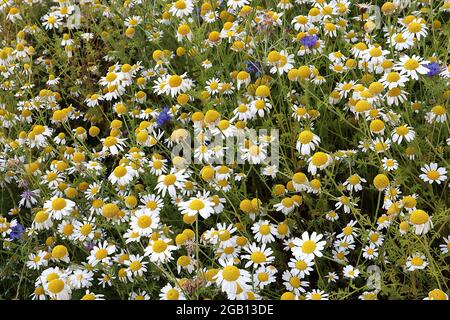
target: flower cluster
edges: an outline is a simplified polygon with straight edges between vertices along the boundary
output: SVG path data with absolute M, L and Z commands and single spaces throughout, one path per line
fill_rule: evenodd
M 101 1 L 85 0 L 33 1 L 5 0 L 0 3 L 0 159 L 0 284 L 3 296 L 38 299 L 287 299 L 296 300 L 349 299 L 448 299 L 448 253 L 450 249 L 448 179 L 450 145 L 448 113 L 450 94 L 450 66 L 448 62 L 448 28 L 450 1 L 418 0 L 405 7 L 402 1 L 372 1 L 377 9 L 348 0 L 126 0 Z M 215 143 L 218 139 L 237 142 L 232 146 Z M 172 152 L 194 146 L 192 154 Z

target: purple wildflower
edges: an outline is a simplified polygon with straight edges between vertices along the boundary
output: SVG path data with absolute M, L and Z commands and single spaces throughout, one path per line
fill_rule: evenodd
M 429 69 L 429 72 L 426 74 L 429 76 L 433 76 L 438 75 L 441 71 L 441 67 L 438 62 L 432 62 L 424 66 Z
M 255 62 L 247 60 L 245 63 L 246 67 L 245 68 L 246 72 L 257 77 L 262 73 L 261 69 L 261 65 L 259 62 Z
M 303 37 L 300 41 L 301 44 L 308 47 L 309 48 L 311 48 L 315 46 L 318 40 L 318 36 L 316 35 L 310 35 L 312 36 L 307 36 Z
M 166 123 L 170 121 L 171 121 L 172 117 L 168 114 L 169 109 L 166 107 L 164 107 L 162 111 L 158 114 L 156 121 L 159 127 L 163 126 Z
M 10 239 L 19 239 L 21 238 L 24 231 L 24 229 L 22 225 L 18 223 L 13 227 L 11 229 L 11 233 L 9 235 Z

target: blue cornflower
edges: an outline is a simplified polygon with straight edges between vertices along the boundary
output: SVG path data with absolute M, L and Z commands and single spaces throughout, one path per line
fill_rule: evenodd
M 172 117 L 168 114 L 169 109 L 168 107 L 164 107 L 162 111 L 158 114 L 156 121 L 159 127 L 163 126 L 166 123 L 170 121 L 171 121 Z
M 427 74 L 429 76 L 433 76 L 438 75 L 441 71 L 441 67 L 438 62 L 432 62 L 424 66 L 429 69 L 429 70 Z
M 301 44 L 308 47 L 309 48 L 311 48 L 315 46 L 317 42 L 318 38 L 318 36 L 316 35 L 310 35 L 312 36 L 307 36 L 303 37 L 300 41 Z
M 11 233 L 9 235 L 10 239 L 19 239 L 21 238 L 24 231 L 24 229 L 22 225 L 18 223 L 13 227 L 11 229 Z
M 261 74 L 261 66 L 259 62 L 255 62 L 247 60 L 248 61 L 245 61 L 246 68 L 245 66 L 245 71 L 254 76 L 257 77 Z

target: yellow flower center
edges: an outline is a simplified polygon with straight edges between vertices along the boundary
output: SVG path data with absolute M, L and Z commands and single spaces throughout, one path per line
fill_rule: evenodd
M 399 33 L 395 36 L 394 37 L 395 42 L 400 43 L 404 43 L 406 41 L 401 33 Z
M 66 203 L 65 199 L 61 198 L 57 198 L 52 201 L 52 209 L 58 211 L 64 209 L 66 205 Z
M 416 206 L 417 202 L 414 197 L 410 196 L 405 196 L 402 200 L 403 205 L 407 208 L 414 208 Z
M 386 165 L 389 167 L 393 167 L 395 164 L 394 160 L 390 159 L 389 158 L 386 162 Z
M 238 106 L 237 111 L 240 113 L 244 113 L 248 111 L 248 107 L 244 104 L 242 104 Z
M 34 292 L 36 296 L 37 295 L 41 295 L 45 294 L 44 288 L 41 286 L 40 286 L 36 288 Z
M 311 300 L 321 300 L 321 296 L 322 297 L 320 293 L 314 293 L 312 294 L 311 295 Z
M 255 105 L 256 109 L 260 110 L 264 109 L 265 105 L 265 104 L 264 100 L 257 100 L 255 103 Z
M 160 160 L 155 160 L 153 163 L 153 168 L 157 170 L 162 168 L 163 166 L 163 162 Z
M 130 267 L 130 269 L 134 272 L 139 271 L 142 267 L 142 263 L 140 261 L 136 260 L 132 262 L 129 267 Z
M 299 270 L 305 270 L 307 267 L 307 263 L 305 261 L 301 260 L 300 260 L 295 263 L 295 267 Z
M 282 67 L 286 65 L 288 61 L 287 57 L 283 55 L 280 58 L 279 62 L 278 60 L 278 66 Z
M 245 71 L 240 71 L 237 75 L 237 79 L 242 81 L 248 79 L 250 75 Z
M 258 156 L 260 153 L 260 148 L 256 145 L 252 145 L 249 149 L 249 153 L 253 156 Z
M 234 251 L 235 250 L 234 247 L 225 247 L 223 250 L 224 253 L 228 255 L 232 254 Z
M 276 51 L 271 51 L 268 55 L 268 61 L 271 63 L 275 63 L 279 61 L 281 57 L 280 53 Z
M 302 247 L 302 251 L 305 253 L 310 254 L 314 252 L 316 248 L 316 243 L 312 240 L 307 240 L 303 243 Z
M 173 288 L 169 289 L 166 295 L 167 300 L 178 300 L 179 296 L 179 294 L 178 290 L 177 290 Z
M 115 204 L 105 204 L 102 208 L 102 215 L 106 217 L 106 218 L 110 218 L 114 217 L 118 214 L 120 210 L 118 206 Z
M 117 139 L 114 137 L 110 136 L 105 139 L 103 144 L 105 145 L 103 146 L 110 147 L 116 144 L 117 143 Z
M 127 173 L 127 169 L 123 166 L 119 166 L 114 169 L 114 175 L 119 178 L 120 178 L 126 175 Z
M 299 288 L 301 283 L 300 279 L 298 277 L 294 276 L 290 278 L 289 283 L 290 283 L 292 287 L 297 288 Z
M 314 154 L 311 161 L 313 165 L 318 167 L 322 166 L 326 164 L 328 160 L 328 156 L 326 153 L 320 152 L 318 152 Z
M 269 96 L 270 94 L 270 88 L 265 85 L 259 85 L 255 92 L 256 96 L 264 98 Z
M 63 229 L 63 234 L 67 236 L 71 235 L 73 233 L 74 227 L 72 224 L 66 224 Z
M 346 236 L 348 236 L 352 234 L 353 230 L 352 226 L 347 226 L 343 228 L 343 234 Z
M 266 257 L 263 252 L 258 251 L 251 253 L 251 260 L 255 263 L 262 263 L 266 261 Z
M 336 26 L 334 24 L 330 23 L 326 23 L 324 28 L 326 29 L 324 30 L 330 31 L 334 31 L 336 30 Z
M 97 260 L 101 260 L 107 257 L 108 255 L 108 251 L 106 249 L 102 248 L 96 251 L 98 252 L 95 253 L 95 257 Z
M 140 228 L 144 229 L 149 227 L 151 225 L 152 221 L 152 220 L 149 216 L 145 215 L 141 215 L 137 220 L 137 224 Z
M 302 184 L 306 182 L 307 180 L 307 178 L 305 174 L 301 172 L 297 172 L 299 173 L 295 173 L 292 178 L 292 181 L 297 184 Z
M 56 259 L 60 259 L 64 257 L 68 252 L 66 247 L 62 245 L 57 245 L 59 246 L 54 247 L 52 251 L 52 257 Z
M 190 33 L 191 30 L 189 26 L 185 24 L 182 24 L 182 25 L 178 27 L 178 33 L 184 36 L 185 36 Z
M 202 201 L 198 199 L 195 199 L 191 201 L 189 205 L 189 209 L 190 209 L 194 211 L 199 211 L 205 207 L 205 205 Z
M 413 259 L 412 257 L 411 263 L 412 265 L 417 266 L 422 266 L 424 262 L 422 258 L 418 257 L 414 257 Z
M 370 129 L 371 131 L 376 133 L 377 132 L 381 132 L 385 127 L 384 122 L 378 119 L 374 119 L 370 124 Z
M 291 208 L 294 204 L 294 201 L 290 198 L 284 198 L 281 203 L 282 203 L 283 206 L 287 208 Z
M 257 277 L 260 282 L 264 282 L 268 281 L 269 277 L 267 273 L 263 272 L 262 272 L 260 273 L 259 273 Z
M 176 75 L 172 75 L 171 77 L 170 75 L 168 82 L 170 87 L 175 88 L 180 86 L 182 82 L 182 78 L 180 76 Z
M 414 59 L 409 59 L 404 62 L 404 66 L 406 70 L 415 70 L 420 66 L 418 61 Z
M 354 175 L 350 176 L 348 180 L 351 185 L 356 185 L 360 183 L 360 177 L 357 175 Z
M 169 174 L 165 176 L 164 180 L 164 184 L 168 186 L 174 184 L 176 180 L 176 176 L 173 174 Z
M 180 257 L 179 257 L 177 261 L 177 264 L 183 267 L 185 267 L 189 265 L 191 261 L 191 260 L 188 256 L 184 255 Z
M 146 207 L 151 210 L 155 210 L 157 207 L 157 203 L 154 201 L 149 201 L 146 203 Z
M 55 294 L 59 293 L 64 289 L 65 285 L 63 281 L 64 280 L 58 279 L 54 279 L 48 283 L 48 289 L 51 293 Z
M 416 225 L 420 225 L 424 224 L 429 221 L 429 216 L 425 211 L 418 209 L 419 210 L 414 210 L 411 214 L 409 219 L 412 224 Z
M 114 82 L 112 81 L 116 80 L 117 76 L 116 74 L 111 72 L 112 73 L 108 73 L 106 76 L 106 81 L 109 82 Z
M 374 178 L 373 182 L 374 186 L 378 189 L 381 190 L 385 188 L 389 185 L 389 180 L 387 176 L 383 174 L 379 174 Z
M 311 142 L 313 139 L 314 135 L 311 131 L 307 130 L 305 130 L 301 132 L 298 137 L 298 141 L 303 144 L 307 144 Z
M 409 133 L 409 129 L 405 126 L 401 126 L 397 128 L 396 129 L 396 133 L 401 136 L 404 136 L 408 134 Z
M 260 234 L 264 235 L 268 235 L 270 232 L 270 226 L 268 225 L 261 225 L 259 229 Z
M 427 177 L 431 180 L 438 180 L 440 176 L 439 172 L 436 170 L 429 170 L 431 171 L 427 172 Z
M 432 112 L 436 115 L 440 116 L 445 114 L 446 113 L 446 109 L 442 106 L 440 105 L 438 105 L 436 106 L 431 109 L 431 113 Z
M 412 33 L 417 33 L 421 31 L 422 27 L 422 25 L 418 22 L 411 22 L 408 26 L 408 31 Z
M 227 266 L 223 268 L 222 274 L 223 278 L 227 281 L 232 282 L 236 281 L 240 276 L 240 271 L 237 267 L 233 266 Z
M 372 48 L 369 52 L 370 56 L 373 57 L 378 57 L 382 55 L 382 50 L 380 48 L 376 47 L 374 48 Z
M 393 83 L 393 82 L 397 82 L 400 78 L 400 77 L 399 73 L 395 72 L 391 72 L 389 73 L 388 73 L 386 77 L 387 81 Z
M 58 19 L 54 16 L 49 16 L 47 20 L 47 22 L 51 25 L 55 24 L 57 20 Z
M 95 295 L 91 294 L 90 292 L 89 294 L 85 294 L 81 299 L 82 300 L 95 300 Z
M 217 90 L 219 86 L 219 83 L 216 81 L 212 81 L 209 86 L 211 86 L 209 87 L 213 90 Z
M 306 24 L 308 22 L 308 18 L 306 16 L 300 15 L 302 16 L 297 17 L 296 21 L 298 22 L 296 23 L 302 24 Z
M 363 112 L 367 111 L 371 109 L 371 104 L 366 100 L 361 100 L 356 103 L 355 108 L 356 112 Z
M 179 0 L 175 2 L 175 8 L 179 9 L 181 10 L 186 8 L 187 7 L 186 2 L 182 0 Z
M 89 224 L 85 224 L 80 228 L 80 232 L 83 236 L 87 236 L 92 230 L 92 226 Z
M 429 298 L 436 300 L 447 300 L 447 296 L 446 295 L 442 290 L 438 289 L 433 289 L 435 290 L 430 291 L 428 295 Z
M 38 223 L 42 223 L 48 219 L 49 215 L 46 211 L 41 211 L 37 212 L 35 217 L 34 220 L 35 221 Z
M 159 239 L 154 242 L 152 248 L 154 252 L 159 253 L 160 253 L 166 250 L 167 246 L 167 243 L 164 241 Z

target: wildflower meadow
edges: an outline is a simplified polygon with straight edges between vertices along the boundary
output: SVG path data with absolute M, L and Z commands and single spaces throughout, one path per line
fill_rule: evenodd
M 450 144 L 448 111 L 450 96 L 450 0 L 441 0 L 155 0 L 0 0 L 0 299 L 67 300 L 71 299 L 202 300 L 449 300 L 450 200 L 449 196 Z

